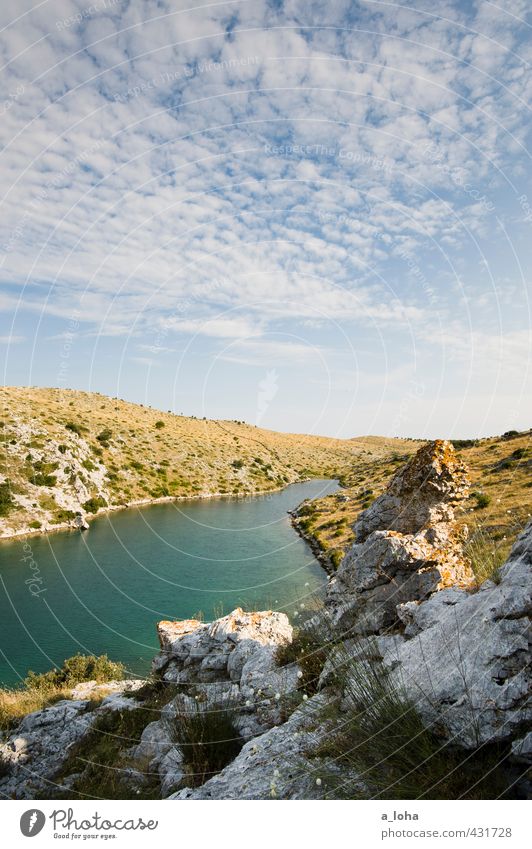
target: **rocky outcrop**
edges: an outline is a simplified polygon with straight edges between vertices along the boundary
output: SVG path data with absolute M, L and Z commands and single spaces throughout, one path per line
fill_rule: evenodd
M 375 500 L 369 508 L 362 512 L 354 526 L 356 541 L 345 557 L 330 585 L 327 600 L 334 624 L 342 633 L 375 634 L 402 626 L 403 606 L 426 599 L 432 594 L 447 587 L 470 588 L 475 581 L 469 563 L 463 552 L 464 532 L 455 522 L 453 509 L 467 497 L 468 479 L 466 469 L 456 456 L 451 443 L 439 440 L 423 447 L 402 470 L 395 475 L 385 493 Z
M 454 508 L 466 498 L 469 485 L 469 477 L 466 467 L 457 456 L 451 442 L 443 440 L 435 440 L 424 445 L 405 466 L 394 475 L 385 492 L 368 508 L 359 515 L 354 527 L 357 542 L 363 542 L 372 533 L 379 530 L 395 531 L 407 535 L 413 535 L 425 528 L 443 523 L 451 523 L 454 519 Z

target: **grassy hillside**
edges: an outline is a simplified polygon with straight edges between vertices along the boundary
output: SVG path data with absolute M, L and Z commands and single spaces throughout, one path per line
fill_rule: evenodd
M 532 511 L 532 431 L 521 433 L 513 431 L 503 436 L 478 440 L 455 441 L 455 447 L 470 470 L 472 483 L 470 496 L 464 506 L 457 513 L 458 520 L 468 525 L 470 538 L 468 552 L 479 580 L 487 577 L 504 561 L 515 538 L 530 518 Z M 353 541 L 352 526 L 359 512 L 370 504 L 385 488 L 391 477 L 407 460 L 410 452 L 388 445 L 388 450 L 379 457 L 361 455 L 342 479 L 346 489 L 331 496 L 305 504 L 299 509 L 296 523 L 303 534 L 311 540 L 327 565 L 334 569 L 339 565 L 345 551 Z
M 212 494 L 240 496 L 269 491 L 312 476 L 351 476 L 356 468 L 370 466 L 394 449 L 396 440 L 375 439 L 344 440 L 278 433 L 235 421 L 201 420 L 162 412 L 95 393 L 51 389 L 0 388 L 0 413 L 2 448 L 0 455 L 0 537 L 70 526 L 78 512 L 88 516 L 109 508 L 168 497 L 197 497 Z M 399 451 L 413 451 L 416 444 L 398 440 Z

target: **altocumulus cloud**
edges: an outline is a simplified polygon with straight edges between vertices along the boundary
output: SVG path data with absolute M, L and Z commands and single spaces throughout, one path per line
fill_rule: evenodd
M 468 432 L 528 423 L 523 401 L 531 384 L 522 363 L 530 358 L 528 283 L 525 270 L 531 243 L 522 186 L 530 165 L 527 150 L 526 0 L 499 3 L 446 1 L 437 5 L 334 1 L 328 4 L 242 0 L 187 9 L 179 2 L 122 3 L 117 0 L 46 0 L 38 5 L 28 1 L 0 9 L 0 60 L 3 67 L 1 266 L 6 339 L 36 335 L 42 322 L 59 336 L 73 313 L 80 317 L 79 340 L 108 339 L 156 350 L 157 362 L 174 363 L 187 338 L 208 357 L 242 368 L 287 363 L 286 385 L 298 384 L 306 360 L 301 347 L 323 348 L 331 370 L 358 376 L 358 409 L 385 411 L 353 419 L 330 375 L 329 390 L 336 433 L 386 429 L 394 404 L 403 404 L 410 380 L 424 383 L 416 434 L 437 430 Z M 512 401 L 505 414 L 477 417 L 496 390 L 494 374 Z M 402 379 L 387 384 L 385 400 L 376 395 L 374 376 L 400 364 Z M 292 425 L 279 412 L 283 399 L 283 373 L 278 394 L 268 413 L 277 427 Z M 455 417 L 450 399 L 473 397 Z M 309 398 L 301 405 L 301 429 L 311 408 Z M 153 361 L 133 354 L 134 368 Z

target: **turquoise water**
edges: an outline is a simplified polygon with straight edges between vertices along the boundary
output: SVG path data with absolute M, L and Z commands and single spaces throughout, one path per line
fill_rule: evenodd
M 285 610 L 289 615 L 324 584 L 327 578 L 305 542 L 294 532 L 286 513 L 306 498 L 318 497 L 338 489 L 335 481 L 316 480 L 290 486 L 280 492 L 244 500 L 213 500 L 166 503 L 108 514 L 92 522 L 88 533 L 66 532 L 0 544 L 0 684 L 13 686 L 31 670 L 45 671 L 75 653 L 108 654 L 112 659 L 122 661 L 133 675 L 144 675 L 158 646 L 155 627 L 157 620 L 188 618 L 202 610 L 206 621 L 231 611 L 236 606 Z

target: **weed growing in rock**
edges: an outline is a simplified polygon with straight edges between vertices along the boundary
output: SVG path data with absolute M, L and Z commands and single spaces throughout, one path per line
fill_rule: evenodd
M 181 707 L 172 723 L 172 732 L 175 743 L 181 748 L 184 758 L 184 763 L 189 773 L 191 786 L 199 786 L 220 771 L 238 755 L 244 743 L 236 727 L 236 705 L 228 700 L 203 702 L 189 699 L 186 707 Z
M 345 662 L 341 666 L 344 688 L 343 711 L 337 715 L 336 731 L 329 735 L 318 751 L 319 756 L 333 759 L 337 768 L 327 777 L 328 795 L 333 798 L 434 799 L 494 799 L 508 794 L 513 780 L 503 765 L 509 753 L 507 746 L 484 746 L 470 752 L 462 750 L 436 736 L 422 719 L 413 700 L 391 680 L 381 663 L 347 655 L 344 649 Z

